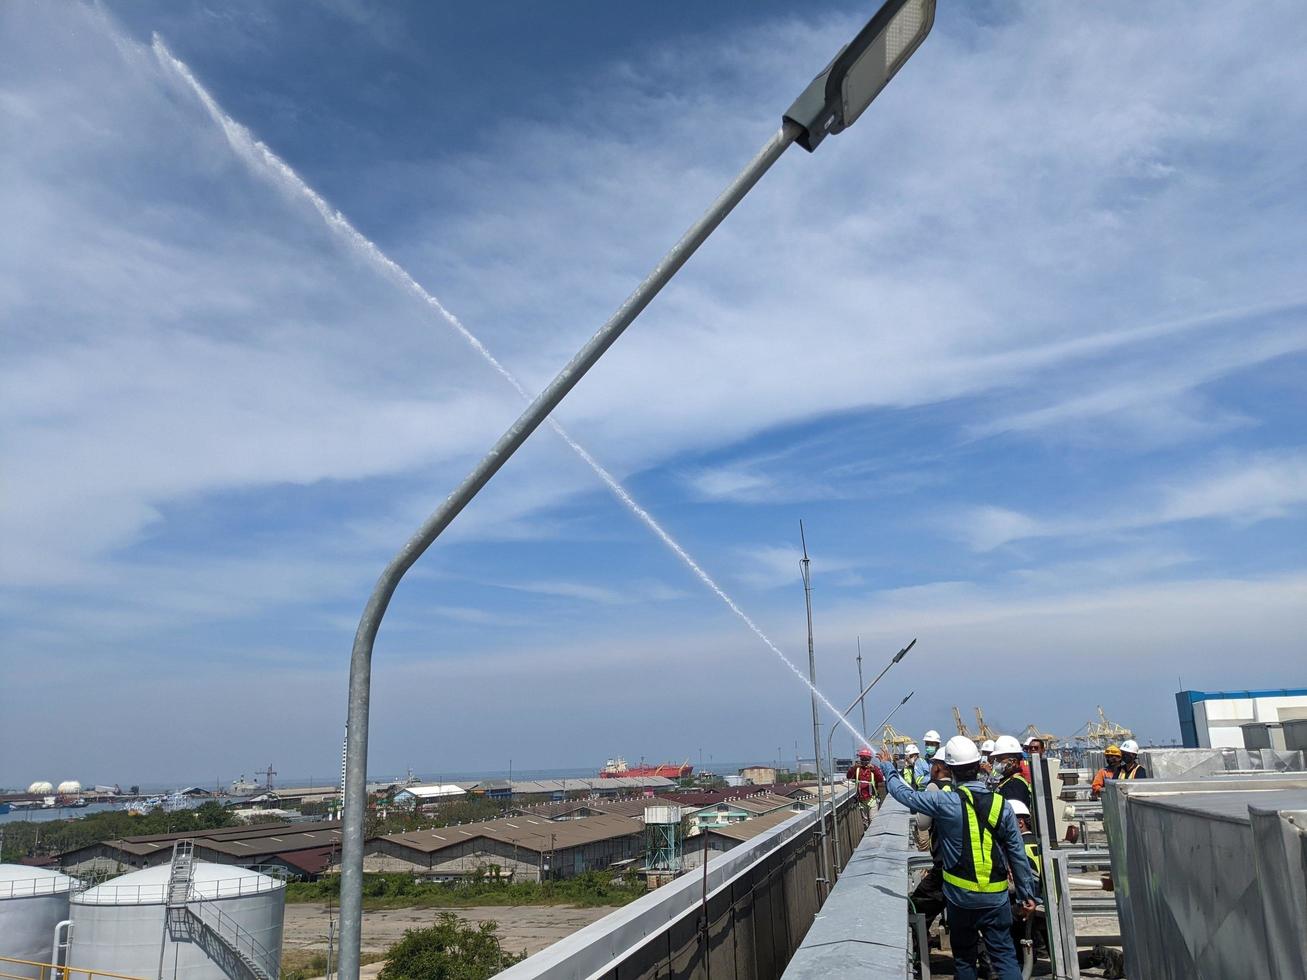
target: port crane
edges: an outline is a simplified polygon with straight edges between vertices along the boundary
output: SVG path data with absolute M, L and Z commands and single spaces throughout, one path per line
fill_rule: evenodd
M 892 725 L 886 724 L 882 732 L 881 741 L 884 749 L 894 755 L 902 754 L 902 749 L 914 740 L 910 737 L 898 732 Z
M 954 719 L 958 734 L 965 737 L 973 738 L 963 719 L 959 708 L 955 705 L 952 709 Z
M 978 732 L 975 738 L 980 741 L 991 740 L 995 740 L 1000 736 L 995 732 L 986 724 L 981 708 L 977 705 L 974 709 L 977 723 Z
M 1033 723 L 1027 726 L 1020 738 L 1021 743 L 1025 746 L 1026 741 L 1031 738 L 1040 739 L 1044 744 L 1046 750 L 1051 750 L 1060 743 L 1060 739 L 1051 733 L 1043 732 Z
M 1105 715 L 1103 708 L 1100 704 L 1097 708 L 1099 722 L 1089 722 L 1086 728 L 1086 732 L 1083 737 L 1087 744 L 1095 747 L 1102 748 L 1109 744 L 1133 738 L 1134 734 L 1131 730 L 1109 720 Z

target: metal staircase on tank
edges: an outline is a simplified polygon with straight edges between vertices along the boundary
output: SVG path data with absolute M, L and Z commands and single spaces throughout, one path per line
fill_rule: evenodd
M 170 872 L 165 898 L 167 934 L 175 939 L 184 937 L 196 943 L 214 960 L 222 964 L 228 976 L 236 977 L 244 973 L 251 980 L 276 980 L 275 958 L 250 932 L 216 906 L 202 898 L 192 896 L 194 877 L 194 845 L 192 840 L 180 840 L 174 843 Z M 163 968 L 161 951 L 161 977 Z
M 166 894 L 166 913 L 170 928 L 183 925 L 193 882 L 194 870 L 194 841 L 186 839 L 174 842 Z
M 237 977 L 243 971 L 250 980 L 277 980 L 278 974 L 275 957 L 250 932 L 212 903 L 201 900 L 190 904 L 186 910 L 192 924 L 191 937 L 216 961 L 222 963 L 228 976 Z

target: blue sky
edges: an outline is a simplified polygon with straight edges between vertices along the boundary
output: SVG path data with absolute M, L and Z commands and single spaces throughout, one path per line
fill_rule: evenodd
M 228 779 L 272 760 L 283 774 L 327 774 L 337 765 L 350 641 L 367 592 L 389 555 L 521 409 L 516 395 L 441 318 L 330 225 L 249 140 L 259 140 L 472 330 L 533 391 L 544 384 L 770 134 L 783 110 L 869 12 L 851 4 L 465 5 L 249 2 L 6 4 L 0 14 L 0 267 L 4 712 L 0 782 Z M 933 35 L 857 126 L 808 154 L 793 149 L 567 401 L 558 417 L 796 660 L 805 652 L 796 527 L 805 520 L 813 564 L 819 683 L 841 706 L 856 694 L 855 637 L 873 668 L 914 635 L 919 645 L 873 697 L 872 720 L 914 688 L 901 729 L 949 728 L 951 705 L 983 705 L 994 726 L 1074 732 L 1100 705 L 1147 737 L 1175 736 L 1175 689 L 1301 686 L 1307 628 L 1307 274 L 1307 26 L 1291 2 L 1267 2 L 1252 19 L 1225 4 L 945 5 Z M 809 742 L 805 691 L 551 433 L 542 430 L 417 566 L 396 595 L 376 650 L 371 768 L 378 773 L 600 765 L 606 757 L 764 759 Z

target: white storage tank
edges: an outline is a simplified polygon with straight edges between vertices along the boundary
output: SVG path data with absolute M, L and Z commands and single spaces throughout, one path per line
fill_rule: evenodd
M 164 961 L 163 980 L 228 980 L 242 972 L 236 957 L 252 958 L 268 977 L 280 975 L 285 882 L 249 869 L 198 861 L 193 868 L 190 899 L 184 909 L 168 909 L 166 903 L 171 866 L 164 864 L 123 875 L 73 896 L 70 909 L 73 928 L 70 962 L 91 969 L 137 977 L 158 977 L 161 947 Z
M 49 963 L 55 926 L 69 917 L 69 893 L 76 880 L 54 870 L 0 863 L 0 956 L 43 963 Z M 6 975 L 37 978 L 40 970 L 9 963 L 0 967 Z
M 75 780 L 67 780 L 58 784 L 56 791 L 59 795 L 72 796 L 76 796 L 82 794 L 82 787 L 79 781 Z
M 36 781 L 29 785 L 27 792 L 32 795 L 48 795 L 54 793 L 54 788 L 53 784 L 47 781 Z

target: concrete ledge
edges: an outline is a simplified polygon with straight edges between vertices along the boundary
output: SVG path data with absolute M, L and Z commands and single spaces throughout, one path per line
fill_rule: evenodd
M 890 797 L 886 799 L 783 975 L 784 980 L 828 980 L 832 977 L 900 980 L 909 975 L 910 943 L 908 928 L 908 858 L 916 852 L 909 839 L 909 811 Z

